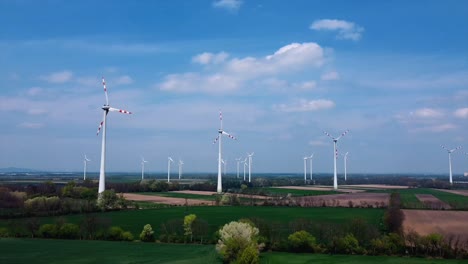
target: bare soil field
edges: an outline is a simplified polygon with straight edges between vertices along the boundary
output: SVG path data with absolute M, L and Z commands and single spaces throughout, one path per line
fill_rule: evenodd
M 317 196 L 308 196 L 300 197 L 296 198 L 298 202 L 301 206 L 322 206 L 324 205 L 334 207 L 383 207 L 388 205 L 389 195 L 388 193 L 349 193 L 347 194 L 319 195 Z
M 304 190 L 308 190 L 327 191 L 332 191 L 334 190 L 333 187 L 327 186 L 279 186 L 277 187 L 271 187 L 274 188 L 287 189 Z M 341 192 L 351 193 L 360 192 L 364 192 L 365 190 L 345 189 L 339 189 L 336 191 Z
M 174 193 L 194 194 L 199 195 L 203 195 L 210 196 L 216 194 L 217 194 L 217 192 L 203 191 L 195 191 L 187 190 L 183 190 L 181 191 L 171 191 Z M 227 193 L 230 195 L 236 195 L 239 197 L 245 198 L 262 199 L 267 199 L 270 197 L 257 195 L 239 194 L 235 194 Z
M 441 209 L 451 209 L 450 205 L 447 204 L 431 194 L 415 194 L 415 195 L 426 207 L 427 208 L 440 210 Z
M 174 205 L 185 205 L 186 203 L 189 205 L 212 205 L 215 203 L 213 202 L 204 200 L 190 199 L 167 197 L 166 197 L 151 195 L 146 195 L 130 193 L 124 193 L 123 195 L 127 200 L 138 201 L 145 201 L 149 202 L 165 204 Z
M 450 193 L 466 196 L 468 196 L 468 190 L 454 190 L 440 189 L 436 189 L 436 190 Z
M 343 185 L 339 187 L 346 188 L 361 188 L 378 189 L 407 189 L 410 187 L 408 186 L 401 186 L 393 185 L 375 184 L 365 184 L 361 185 Z
M 444 235 L 445 239 L 451 236 L 458 236 L 463 241 L 468 241 L 468 211 L 444 211 L 422 210 L 403 210 L 405 217 L 403 224 L 404 231 L 414 230 L 421 235 L 427 235 L 431 233 L 438 233 Z

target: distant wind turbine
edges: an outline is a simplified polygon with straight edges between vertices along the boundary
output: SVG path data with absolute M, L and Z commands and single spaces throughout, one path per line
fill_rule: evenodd
M 84 175 L 83 180 L 86 180 L 87 166 L 87 162 L 91 161 L 90 158 L 89 160 L 85 154 L 84 158 L 84 162 L 83 160 L 84 164 Z
M 313 166 L 313 162 L 312 162 L 314 154 L 310 154 L 312 155 L 308 157 L 310 165 L 310 180 L 312 180 L 313 167 L 311 166 Z
M 305 157 L 303 158 L 304 162 L 304 183 L 306 183 L 307 171 L 307 161 L 308 157 Z
M 101 157 L 100 170 L 99 183 L 98 194 L 101 194 L 105 189 L 105 171 L 106 149 L 106 129 L 107 123 L 106 119 L 109 112 L 110 111 L 118 112 L 126 114 L 132 114 L 131 112 L 124 110 L 114 108 L 110 107 L 109 103 L 107 90 L 106 85 L 104 78 L 102 78 L 102 82 L 104 90 L 106 100 L 106 104 L 102 106 L 102 110 L 104 111 L 103 115 L 103 119 L 98 127 L 97 136 L 102 128 L 102 138 Z
M 179 165 L 178 163 L 179 167 L 179 181 L 181 179 L 182 171 L 182 167 L 184 164 L 182 160 L 179 160 Z
M 226 172 L 227 160 L 222 159 L 221 161 L 223 165 L 224 169 L 223 172 L 224 170 L 223 175 L 226 176 Z
M 171 163 L 174 162 L 172 158 L 170 157 L 168 157 L 168 182 L 170 182 L 170 173 Z
M 214 141 L 213 144 L 214 144 L 218 141 L 219 146 L 218 151 L 218 170 L 217 189 L 217 193 L 221 193 L 222 191 L 222 181 L 221 172 L 222 152 L 222 136 L 225 135 L 232 139 L 236 140 L 236 138 L 231 135 L 223 130 L 223 123 L 222 114 L 220 110 L 219 114 L 220 122 L 220 128 L 218 131 L 218 135 Z
M 145 160 L 144 157 L 141 157 L 142 162 L 141 160 L 142 174 L 142 181 L 144 178 L 144 173 L 145 163 L 149 162 Z
M 343 155 L 344 159 L 344 176 L 346 182 L 347 179 L 347 159 L 349 152 L 347 152 Z
M 247 162 L 247 158 L 246 158 L 242 161 L 240 162 L 244 164 L 243 167 L 243 179 L 245 182 L 246 178 L 246 172 Z
M 241 160 L 241 158 L 236 158 L 237 166 L 237 180 L 239 177 L 239 167 Z
M 333 140 L 334 144 L 334 188 L 335 190 L 338 189 L 337 178 L 337 169 L 336 164 L 338 152 L 337 149 L 337 143 L 340 138 L 346 135 L 349 131 L 349 130 L 344 131 L 339 137 L 336 138 L 332 136 L 328 133 L 324 131 L 325 134 Z
M 252 161 L 252 157 L 254 154 L 254 152 L 250 153 L 252 154 L 248 154 L 248 158 L 249 162 L 248 164 L 249 174 L 249 182 L 251 182 L 251 171 Z
M 451 154 L 455 151 L 462 148 L 460 147 L 462 146 L 459 146 L 453 149 L 449 149 L 442 145 L 440 146 L 448 152 L 449 164 L 449 181 L 451 185 L 453 184 L 452 177 L 452 167 Z

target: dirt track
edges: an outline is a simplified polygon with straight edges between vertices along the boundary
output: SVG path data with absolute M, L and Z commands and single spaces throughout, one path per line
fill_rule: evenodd
M 405 217 L 403 225 L 405 231 L 413 230 L 422 235 L 427 235 L 431 233 L 438 233 L 443 235 L 447 238 L 450 236 L 459 236 L 463 240 L 468 240 L 468 211 L 443 211 L 421 210 L 403 210 Z
M 379 189 L 407 189 L 410 187 L 406 186 L 389 185 L 379 184 L 364 184 L 360 185 L 344 185 L 340 187 L 346 188 L 350 187 L 351 188 L 360 188 Z
M 138 201 L 146 201 L 155 203 L 159 203 L 173 205 L 185 205 L 186 203 L 189 205 L 211 205 L 214 203 L 211 201 L 201 200 L 180 198 L 166 197 L 151 195 L 146 195 L 130 193 L 124 193 L 123 195 L 127 200 Z
M 277 187 L 271 187 L 274 188 L 286 189 L 303 190 L 307 190 L 326 191 L 332 191 L 334 190 L 333 187 L 325 186 L 279 186 Z M 339 189 L 335 191 L 342 192 L 351 193 L 360 192 L 364 192 L 364 190 L 345 189 Z

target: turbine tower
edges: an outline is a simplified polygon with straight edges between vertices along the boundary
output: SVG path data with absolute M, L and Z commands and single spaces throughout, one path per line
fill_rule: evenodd
M 250 153 L 252 154 L 248 154 L 248 158 L 249 162 L 248 164 L 249 172 L 249 182 L 251 182 L 251 169 L 252 161 L 252 157 L 254 154 L 254 152 Z
M 181 179 L 182 171 L 182 165 L 184 164 L 182 160 L 179 159 L 179 165 L 178 163 L 179 167 L 179 181 Z
M 223 165 L 224 169 L 223 172 L 224 170 L 223 175 L 226 176 L 226 170 L 227 160 L 226 162 L 223 158 L 221 161 Z
M 170 182 L 170 173 L 171 163 L 174 162 L 172 158 L 170 157 L 168 157 L 168 182 Z
M 245 182 L 246 178 L 246 170 L 247 162 L 247 158 L 246 158 L 242 161 L 240 161 L 244 164 L 243 167 L 243 179 Z
M 328 133 L 324 131 L 324 132 L 328 137 L 332 138 L 332 139 L 334 143 L 334 188 L 335 190 L 338 189 L 337 178 L 337 171 L 336 164 L 338 152 L 337 149 L 337 143 L 340 138 L 346 135 L 349 131 L 350 130 L 347 130 L 344 132 L 338 137 L 337 138 L 333 137 Z
M 347 179 L 347 161 L 348 153 L 350 152 L 347 152 L 343 155 L 344 159 L 344 176 L 346 182 Z
M 221 193 L 222 191 L 222 181 L 221 172 L 222 152 L 222 136 L 225 135 L 232 139 L 236 140 L 236 138 L 231 135 L 223 130 L 223 123 L 222 114 L 220 110 L 219 114 L 220 122 L 220 128 L 218 131 L 218 135 L 214 141 L 213 143 L 214 145 L 217 141 L 219 146 L 218 151 L 218 170 L 217 189 L 217 193 Z
M 461 146 L 459 146 L 453 149 L 449 149 L 442 145 L 440 146 L 448 152 L 449 164 L 449 181 L 451 185 L 453 184 L 452 177 L 452 167 L 451 154 L 455 151 L 461 148 Z
M 304 184 L 306 184 L 307 168 L 307 161 L 308 157 L 304 157 L 303 159 L 304 161 Z
M 144 178 L 144 173 L 145 163 L 149 162 L 145 160 L 144 161 L 144 157 L 141 157 L 142 162 L 141 160 L 142 174 L 142 181 Z
M 241 160 L 241 158 L 236 158 L 237 166 L 237 180 L 239 177 L 239 167 Z
M 109 103 L 107 90 L 106 85 L 104 78 L 102 78 L 102 82 L 104 90 L 106 101 L 106 105 L 105 103 L 102 107 L 103 113 L 103 119 L 98 127 L 97 136 L 102 128 L 102 136 L 101 157 L 100 170 L 99 183 L 98 194 L 101 194 L 105 189 L 105 171 L 106 149 L 106 136 L 107 116 L 109 112 L 109 111 L 118 112 L 126 114 L 133 114 L 127 110 L 123 110 L 110 107 Z
M 310 180 L 312 180 L 313 166 L 312 168 L 313 162 L 312 162 L 314 154 L 310 154 L 312 155 L 308 157 L 310 165 Z
M 83 160 L 84 164 L 84 175 L 83 180 L 86 180 L 87 166 L 87 162 L 91 161 L 90 158 L 89 160 L 85 154 L 84 158 L 84 162 Z

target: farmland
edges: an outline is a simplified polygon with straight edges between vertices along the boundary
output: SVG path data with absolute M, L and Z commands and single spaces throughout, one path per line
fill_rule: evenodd
M 3 251 L 0 255 L 0 262 L 13 264 L 26 263 L 48 264 L 61 263 L 151 263 L 203 264 L 220 263 L 213 245 L 195 245 L 124 242 L 92 241 L 67 240 L 19 239 L 0 239 L 0 247 Z M 349 263 L 347 264 L 370 263 L 395 264 L 401 263 L 410 264 L 437 264 L 441 263 L 454 264 L 466 263 L 466 260 L 451 260 L 398 257 L 376 256 L 325 255 L 321 254 L 299 254 L 269 252 L 260 254 L 260 263 L 277 264 L 283 263 L 298 264 L 307 263 L 328 264 Z

